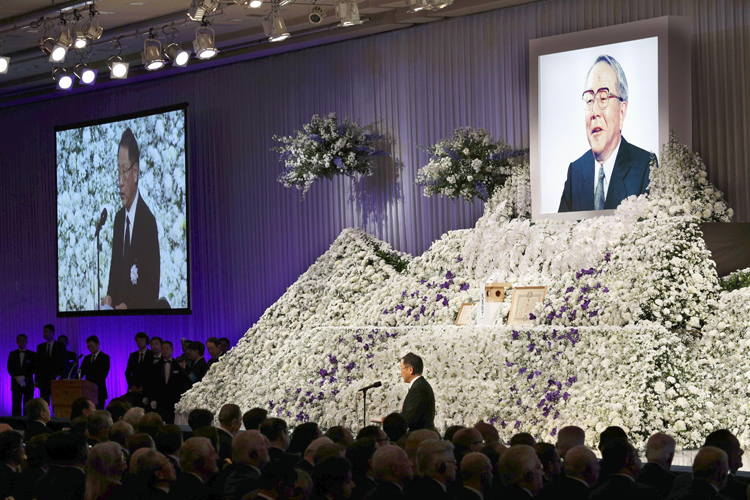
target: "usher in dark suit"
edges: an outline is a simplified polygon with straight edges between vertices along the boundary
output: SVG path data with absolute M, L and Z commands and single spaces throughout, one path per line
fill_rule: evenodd
M 100 351 L 96 354 L 96 358 L 92 363 L 93 353 L 85 356 L 81 365 L 81 373 L 82 377 L 96 384 L 98 389 L 98 398 L 97 409 L 104 409 L 104 404 L 108 396 L 106 385 L 106 379 L 110 370 L 110 356 Z
M 155 308 L 158 297 L 160 277 L 160 258 L 157 227 L 155 218 L 139 191 L 128 256 L 124 254 L 125 208 L 121 208 L 115 215 L 111 262 L 108 289 L 107 293 L 111 298 L 113 307 L 122 303 L 126 304 L 129 309 L 146 309 Z M 136 265 L 138 277 L 134 285 L 131 279 L 131 268 Z
M 152 381 L 147 385 L 146 389 L 149 395 L 149 400 L 156 401 L 157 406 L 156 410 L 162 417 L 165 423 L 173 424 L 175 416 L 174 406 L 179 400 L 182 394 L 189 385 L 189 381 L 185 372 L 176 361 L 173 357 L 170 363 L 168 380 L 165 379 L 165 364 L 167 363 L 164 359 L 159 363 L 153 364 L 152 371 Z
M 153 355 L 152 351 L 146 349 L 143 357 L 143 361 L 140 361 L 140 351 L 132 352 L 129 356 L 125 374 L 128 388 L 135 386 L 143 389 L 148 379 L 153 373 L 153 367 L 159 363 L 154 363 Z
M 50 403 L 51 389 L 51 381 L 63 375 L 64 365 L 65 360 L 64 357 L 66 350 L 64 344 L 58 341 L 54 341 L 51 349 L 52 353 L 50 357 L 47 353 L 47 342 L 42 343 L 37 346 L 37 361 L 36 382 L 39 389 L 41 398 Z
M 12 416 L 21 416 L 26 403 L 32 399 L 34 395 L 34 375 L 36 368 L 36 353 L 27 348 L 23 353 L 24 355 L 23 363 L 21 363 L 21 351 L 18 349 L 10 352 L 7 364 L 7 370 L 11 378 L 12 402 Z M 24 376 L 25 387 L 22 387 L 14 378 L 18 376 Z
M 628 143 L 622 136 L 621 141 L 606 195 L 604 209 L 616 209 L 624 199 L 632 195 L 644 194 L 649 184 L 651 153 Z M 598 167 L 591 149 L 571 164 L 570 163 L 558 212 L 594 211 L 594 198 L 595 180 L 598 173 Z
M 409 422 L 409 431 L 413 431 L 426 428 L 429 429 L 434 429 L 435 405 L 435 401 L 433 391 L 429 383 L 420 375 L 413 383 L 405 399 L 401 414 Z

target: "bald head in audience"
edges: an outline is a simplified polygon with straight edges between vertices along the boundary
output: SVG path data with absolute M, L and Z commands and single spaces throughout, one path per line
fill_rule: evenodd
M 386 445 L 376 450 L 373 456 L 371 465 L 377 479 L 381 481 L 393 483 L 402 488 L 412 479 L 413 475 L 412 465 L 405 451 L 395 445 Z
M 648 463 L 654 463 L 659 465 L 666 470 L 670 470 L 675 453 L 676 443 L 673 437 L 663 433 L 656 433 L 649 438 L 646 445 L 646 456 Z
M 485 445 L 493 444 L 500 441 L 499 434 L 496 428 L 491 424 L 484 422 L 479 422 L 473 427 L 479 431 L 483 439 Z
M 558 433 L 556 447 L 560 457 L 564 462 L 567 452 L 571 449 L 575 447 L 584 445 L 585 439 L 585 433 L 582 428 L 575 426 L 565 426 Z
M 421 443 L 429 439 L 441 439 L 438 433 L 434 431 L 426 429 L 420 429 L 409 434 L 406 444 L 404 448 L 411 463 L 413 470 L 417 471 L 416 457 L 417 451 Z
M 564 465 L 565 477 L 574 478 L 587 483 L 590 488 L 596 485 L 599 477 L 600 469 L 599 461 L 594 452 L 585 446 L 581 445 L 569 450 L 566 455 Z
M 270 445 L 266 437 L 256 430 L 250 430 L 239 433 L 233 438 L 232 445 L 232 459 L 233 463 L 239 463 L 249 465 L 260 470 L 269 463 L 270 459 L 269 453 Z
M 484 498 L 488 497 L 492 489 L 493 471 L 492 465 L 490 459 L 482 453 L 473 452 L 466 455 L 463 459 L 460 465 L 462 481 L 464 487 L 473 489 L 481 493 Z
M 710 446 L 705 446 L 699 450 L 694 460 L 692 468 L 692 472 L 694 480 L 702 480 L 712 485 L 718 490 L 722 490 L 727 484 L 729 472 L 728 456 L 724 451 L 718 448 Z
M 417 468 L 419 475 L 426 478 L 431 478 L 443 485 L 446 486 L 452 483 L 456 480 L 457 470 L 453 444 L 447 441 L 439 439 L 430 439 L 421 443 L 417 452 L 416 458 Z
M 3 423 L 0 423 L 0 433 L 10 430 L 13 430 L 11 426 L 7 424 Z
M 315 456 L 319 449 L 325 444 L 333 444 L 329 438 L 325 437 L 319 437 L 311 442 L 306 449 L 303 458 L 312 465 L 315 466 Z
M 543 487 L 543 477 L 541 464 L 533 448 L 527 445 L 520 444 L 511 447 L 504 452 L 498 463 L 498 470 L 503 484 L 506 488 L 515 487 L 521 488 L 525 490 L 533 496 L 537 494 Z

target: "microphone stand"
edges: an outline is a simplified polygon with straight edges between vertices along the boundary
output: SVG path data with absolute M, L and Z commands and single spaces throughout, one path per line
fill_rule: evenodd
M 100 234 L 100 228 L 96 230 L 97 248 L 97 300 L 96 307 L 99 308 L 101 307 L 101 299 L 100 295 L 101 291 L 100 282 L 100 256 L 101 248 L 100 237 L 99 232 Z
M 366 412 L 367 392 L 368 388 L 366 388 L 362 390 L 363 394 L 363 427 L 367 426 Z

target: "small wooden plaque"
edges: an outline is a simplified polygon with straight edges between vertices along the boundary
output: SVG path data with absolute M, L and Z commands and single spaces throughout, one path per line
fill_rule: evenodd
M 476 303 L 463 303 L 460 308 L 455 321 L 455 326 L 465 326 L 471 324 L 471 317 L 474 310 L 476 306 Z
M 505 289 L 512 287 L 509 283 L 486 283 L 485 286 L 485 298 L 486 302 L 504 302 L 504 298 Z
M 538 287 L 518 287 L 514 288 L 510 311 L 507 325 L 513 325 L 528 324 L 532 322 L 529 315 L 538 303 L 543 302 L 546 296 L 546 286 L 540 286 Z

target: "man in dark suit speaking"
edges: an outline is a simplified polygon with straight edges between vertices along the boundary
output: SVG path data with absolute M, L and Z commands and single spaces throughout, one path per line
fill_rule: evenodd
M 410 431 L 434 428 L 435 402 L 433 391 L 429 383 L 422 377 L 423 367 L 423 360 L 417 355 L 409 352 L 401 359 L 401 374 L 404 382 L 409 384 L 409 390 L 405 399 L 401 414 L 408 422 Z
M 122 207 L 115 215 L 111 262 L 107 296 L 102 299 L 102 305 L 108 305 L 117 309 L 146 309 L 155 308 L 158 298 L 160 274 L 160 258 L 157 227 L 155 218 L 139 192 L 140 153 L 137 141 L 129 127 L 123 134 L 118 149 L 118 184 Z
M 567 176 L 560 202 L 558 212 L 569 212 L 614 209 L 628 196 L 644 194 L 649 184 L 650 165 L 652 154 L 627 142 L 621 133 L 628 106 L 628 82 L 620 65 L 612 56 L 600 55 L 590 69 L 582 97 L 587 138 L 591 149 L 569 165 Z

